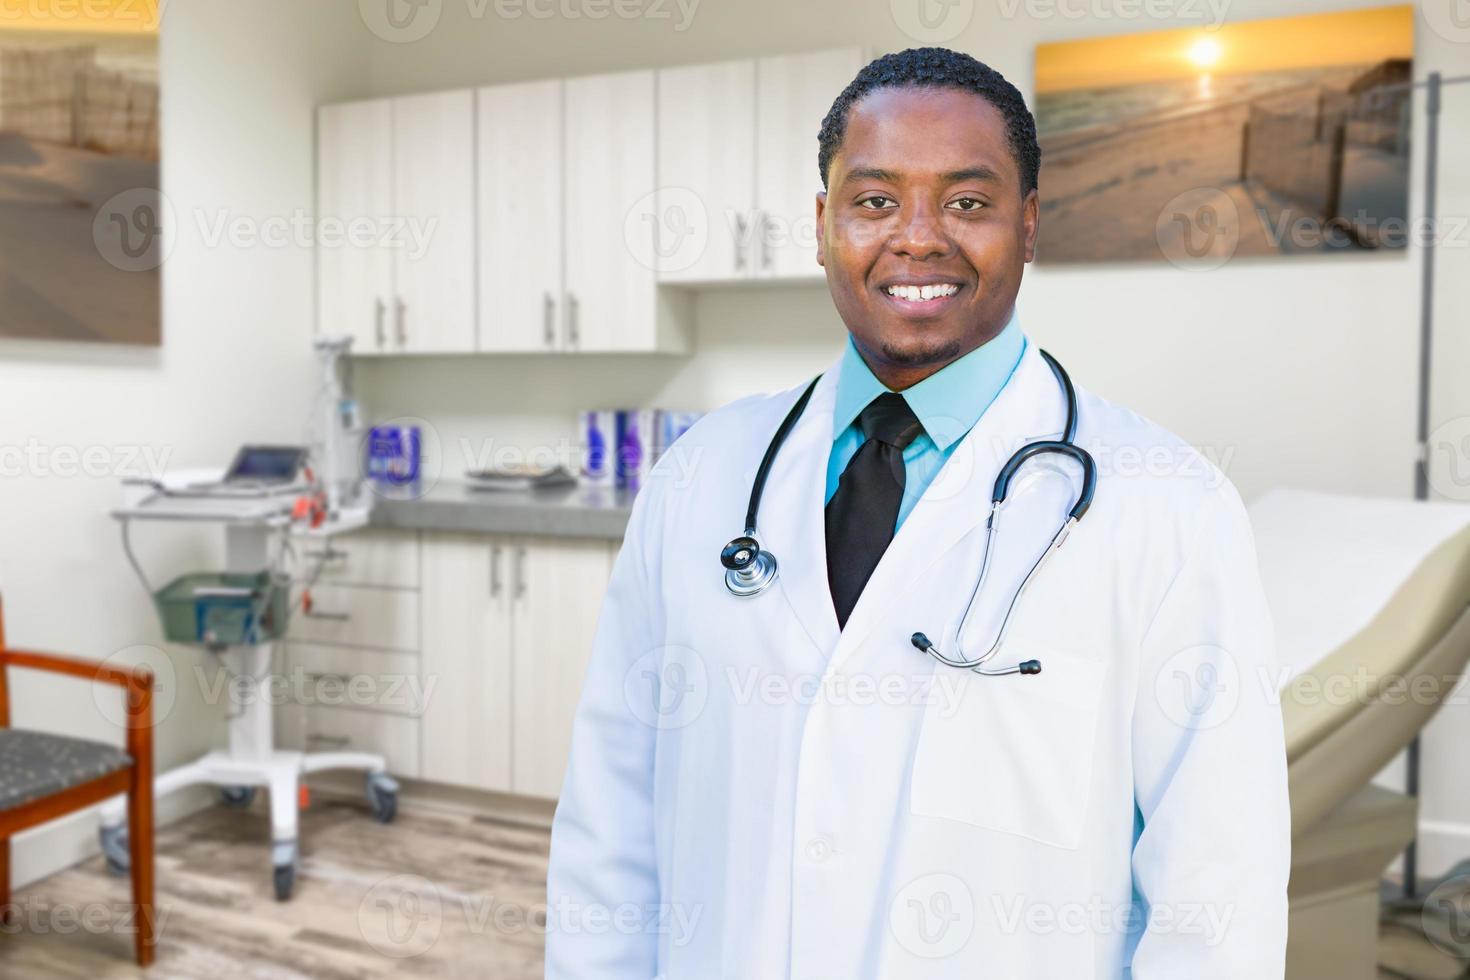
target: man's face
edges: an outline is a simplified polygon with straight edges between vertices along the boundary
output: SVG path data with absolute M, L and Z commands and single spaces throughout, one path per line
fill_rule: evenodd
M 1008 147 L 1004 117 L 983 97 L 962 90 L 912 87 L 874 90 L 851 108 L 844 140 L 830 167 L 829 190 L 817 199 L 818 260 L 824 267 L 834 303 L 859 349 L 876 372 L 924 376 L 991 339 L 1004 327 L 1014 305 L 1025 264 L 1032 260 L 1038 221 L 1037 192 L 1021 195 L 1020 173 Z M 911 289 L 894 287 L 928 287 L 932 298 L 914 298 Z

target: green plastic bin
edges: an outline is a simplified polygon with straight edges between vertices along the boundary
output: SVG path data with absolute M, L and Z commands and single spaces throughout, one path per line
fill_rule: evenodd
M 182 575 L 156 593 L 155 600 L 167 642 L 211 646 L 234 645 L 255 645 L 273 641 L 284 633 L 289 615 L 289 578 L 264 571 L 256 574 L 242 573 L 198 572 Z

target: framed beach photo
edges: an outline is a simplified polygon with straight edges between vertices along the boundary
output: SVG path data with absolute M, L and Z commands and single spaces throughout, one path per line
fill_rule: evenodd
M 161 196 L 159 190 L 159 109 L 157 4 L 152 0 L 93 0 L 84 4 L 15 4 L 0 13 L 0 337 L 148 345 L 160 344 Z
M 1411 4 L 1044 44 L 1037 47 L 1035 69 L 1037 129 L 1042 150 L 1040 263 L 1168 260 L 1180 265 L 1211 267 L 1232 257 L 1404 250 L 1411 232 L 1408 199 L 1414 11 Z

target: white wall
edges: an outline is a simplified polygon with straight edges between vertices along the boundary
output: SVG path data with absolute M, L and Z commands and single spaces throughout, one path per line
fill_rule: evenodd
M 1418 355 L 1420 253 L 1237 260 L 1213 272 L 1187 272 L 1162 263 L 1031 269 L 1021 293 L 1024 329 L 1063 359 L 1080 383 L 1152 417 L 1200 446 L 1223 466 L 1249 500 L 1275 484 L 1401 497 L 1412 493 Z M 479 453 L 507 446 L 530 452 L 569 444 L 578 408 L 652 404 L 707 409 L 753 390 L 787 386 L 825 367 L 843 338 L 842 324 L 821 288 L 731 288 L 704 292 L 698 304 L 697 352 L 688 357 L 464 358 L 364 364 L 360 388 L 378 415 L 431 418 L 444 450 L 445 473 L 454 476 Z M 373 37 L 371 95 L 378 95 L 856 45 L 882 51 L 916 45 L 890 14 L 912 3 L 750 0 L 698 4 L 686 30 L 677 4 L 658 4 L 668 19 L 497 17 L 496 10 L 565 9 L 548 3 L 441 0 L 423 8 L 427 35 L 405 43 Z M 995 66 L 1030 96 L 1034 46 L 1039 42 L 1204 24 L 1212 5 L 1196 0 L 1142 4 L 1111 0 L 978 0 L 949 9 L 974 9 L 968 26 L 949 44 Z M 1470 852 L 1470 787 L 1459 778 L 1460 748 L 1470 736 L 1470 714 L 1462 705 L 1441 715 L 1426 738 L 1424 864 L 1431 872 Z M 1470 231 L 1439 253 L 1433 427 L 1470 432 L 1470 334 L 1460 328 L 1470 297 Z M 1470 84 L 1445 92 L 1439 212 L 1452 222 L 1470 214 Z M 1470 74 L 1470 34 L 1439 33 L 1422 12 L 1416 19 L 1416 73 Z M 1230 21 L 1380 5 L 1380 0 L 1231 0 L 1223 5 Z M 1416 104 L 1412 215 L 1422 211 L 1423 97 Z M 1449 480 L 1450 457 L 1442 451 L 1433 457 L 1439 486 L 1469 500 L 1470 488 Z M 1159 8 L 1179 13 L 1159 20 L 1142 14 Z M 572 2 L 569 9 L 590 12 L 594 4 Z
M 40 448 L 39 463 L 0 479 L 0 578 L 9 644 L 125 663 L 148 661 L 161 671 L 156 759 L 160 771 L 223 743 L 222 705 L 207 703 L 193 672 L 205 655 L 189 649 L 158 650 L 161 633 L 151 606 L 123 558 L 116 525 L 106 514 L 120 496 L 116 476 L 56 476 L 70 449 L 98 448 L 121 469 L 140 466 L 128 453 L 147 451 L 173 465 L 222 465 L 240 441 L 301 438 L 312 376 L 313 264 L 309 248 L 211 245 L 198 221 L 214 222 L 222 211 L 251 225 L 313 207 L 314 105 L 362 87 L 365 45 L 348 6 L 295 0 L 189 0 L 167 5 L 161 42 L 163 188 L 180 222 L 163 271 L 163 347 L 142 349 L 41 342 L 0 341 L 0 445 Z M 82 684 L 12 671 L 13 724 L 122 743 L 122 731 L 111 718 L 121 695 Z M 22 884 L 70 863 L 94 846 L 97 820 L 90 815 L 49 825 L 16 839 L 15 880 Z M 156 580 L 218 560 L 221 531 L 140 527 L 136 534 L 145 563 Z M 197 795 L 160 803 L 163 816 L 200 801 Z

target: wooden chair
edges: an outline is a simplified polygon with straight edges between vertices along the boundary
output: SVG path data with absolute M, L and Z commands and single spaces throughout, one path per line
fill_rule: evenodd
M 123 793 L 127 793 L 133 903 L 136 911 L 135 954 L 139 966 L 150 966 L 155 956 L 152 695 L 153 677 L 146 669 L 125 670 L 59 655 L 7 648 L 4 636 L 3 609 L 0 605 L 0 922 L 6 921 L 13 910 L 10 900 L 10 839 L 14 834 Z M 120 686 L 125 695 L 127 724 L 125 752 L 104 743 L 10 728 L 7 672 L 10 667 L 35 669 Z

